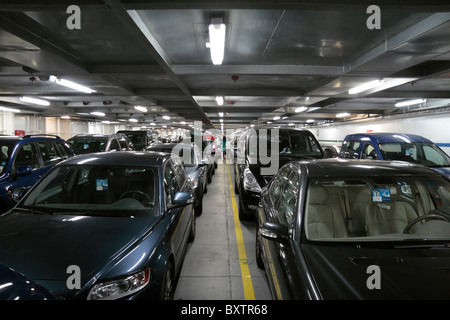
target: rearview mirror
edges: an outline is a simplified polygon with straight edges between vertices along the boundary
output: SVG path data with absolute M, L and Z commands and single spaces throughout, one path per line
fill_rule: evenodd
M 168 208 L 170 209 L 184 206 L 188 205 L 194 202 L 194 198 L 192 194 L 188 192 L 176 192 L 170 204 L 168 204 Z
M 287 226 L 277 223 L 265 222 L 260 228 L 259 231 L 260 235 L 266 239 L 274 241 L 281 243 L 286 243 L 289 237 L 288 230 Z
M 19 202 L 21 198 L 25 195 L 27 188 L 23 187 L 19 187 L 15 189 L 14 190 L 12 193 L 12 198 L 15 202 Z
M 17 176 L 21 176 L 28 175 L 32 173 L 32 169 L 31 166 L 27 165 L 21 165 L 16 168 L 15 175 Z

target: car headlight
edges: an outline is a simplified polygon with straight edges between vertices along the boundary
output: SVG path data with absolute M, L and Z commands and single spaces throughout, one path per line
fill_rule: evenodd
M 198 186 L 198 179 L 196 178 L 191 178 L 190 180 L 192 184 L 192 186 L 193 188 L 197 188 Z
M 244 168 L 244 176 L 243 185 L 245 190 L 251 191 L 259 193 L 261 192 L 261 188 L 256 179 L 252 173 L 247 167 L 245 170 Z
M 93 286 L 88 295 L 87 300 L 112 300 L 121 298 L 130 295 L 143 289 L 150 281 L 150 270 L 149 268 L 126 277 L 99 283 Z

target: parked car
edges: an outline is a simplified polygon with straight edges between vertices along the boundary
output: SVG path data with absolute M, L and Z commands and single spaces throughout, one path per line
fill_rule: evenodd
M 438 173 L 423 166 L 400 162 L 364 160 L 323 159 L 321 160 L 293 161 L 282 167 L 271 182 L 263 189 L 257 218 L 258 228 L 256 243 L 257 264 L 265 269 L 273 299 L 450 299 L 448 266 L 450 259 L 450 182 Z
M 197 216 L 201 215 L 203 210 L 203 196 L 207 191 L 207 164 L 202 162 L 201 152 L 196 144 L 170 143 L 160 144 L 149 146 L 145 151 L 162 152 L 171 153 L 182 158 L 182 163 L 189 178 L 193 185 L 195 200 L 194 209 Z
M 45 288 L 36 283 L 37 282 L 32 281 L 25 276 L 6 266 L 0 264 L 0 300 L 56 300 L 55 296 Z
M 116 132 L 127 136 L 131 141 L 136 151 L 142 151 L 144 150 L 154 142 L 159 140 L 159 134 L 157 131 L 147 130 L 120 130 Z
M 180 161 L 175 161 L 175 157 L 169 154 L 118 151 L 118 152 L 81 155 L 62 162 L 56 166 L 25 195 L 12 210 L 0 217 L 0 261 L 50 290 L 55 296 L 67 299 L 172 299 L 175 287 L 175 280 L 181 268 L 188 241 L 195 239 L 195 217 L 192 204 L 194 199 L 191 186 Z M 13 197 L 21 198 L 22 190 L 16 189 Z
M 324 153 L 319 143 L 310 131 L 291 128 L 287 129 L 276 129 L 278 130 L 252 129 L 246 130 L 239 138 L 238 142 L 237 157 L 234 167 L 235 173 L 235 193 L 239 194 L 238 198 L 239 216 L 240 220 L 249 220 L 254 219 L 256 211 L 258 207 L 261 189 L 267 184 L 282 165 L 295 159 L 318 158 L 324 158 Z M 278 150 L 271 150 L 271 144 L 274 142 L 278 143 Z M 265 146 L 259 143 L 261 140 L 267 142 Z M 268 152 L 263 152 L 265 147 Z
M 126 135 L 120 134 L 81 134 L 73 137 L 67 140 L 67 141 L 77 155 L 83 154 L 100 152 L 117 151 L 133 151 L 134 149 L 133 145 Z
M 11 208 L 16 204 L 11 195 L 14 189 L 20 187 L 31 187 L 49 170 L 56 164 L 61 161 L 75 155 L 73 151 L 64 139 L 57 136 L 49 135 L 27 135 L 22 137 L 12 136 L 0 136 L 0 214 Z
M 431 141 L 419 135 L 396 133 L 359 133 L 355 134 L 347 135 L 343 141 L 340 156 L 342 158 L 368 159 L 405 161 L 424 165 L 432 168 L 450 179 L 450 157 L 441 149 Z
M 204 140 L 202 140 L 202 163 L 206 163 L 207 165 L 207 182 L 210 183 L 212 182 L 212 178 L 215 173 L 216 165 L 215 156 L 215 152 L 213 152 L 213 145 L 212 141 Z

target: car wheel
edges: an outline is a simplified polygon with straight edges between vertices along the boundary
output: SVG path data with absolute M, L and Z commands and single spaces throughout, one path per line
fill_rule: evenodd
M 261 246 L 261 242 L 259 232 L 259 224 L 257 221 L 256 236 L 256 246 L 255 244 L 256 252 L 256 259 L 257 265 L 260 269 L 264 269 L 264 263 L 262 259 Z M 258 216 L 257 219 L 258 220 L 259 220 Z
M 195 214 L 197 217 L 201 215 L 202 213 L 202 204 L 203 200 L 201 197 L 199 204 L 194 208 Z
M 173 264 L 169 261 L 168 261 L 165 269 L 164 274 L 163 282 L 161 287 L 160 298 L 162 300 L 173 300 L 174 290 L 173 286 L 174 282 L 174 275 L 172 265 Z
M 193 242 L 195 238 L 196 232 L 196 215 L 194 210 L 192 210 L 191 225 L 190 234 L 189 232 L 188 242 Z
M 212 171 L 210 171 L 210 172 L 207 176 L 207 183 L 211 183 L 212 181 Z

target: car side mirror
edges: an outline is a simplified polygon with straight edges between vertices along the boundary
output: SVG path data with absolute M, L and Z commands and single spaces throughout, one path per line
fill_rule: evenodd
M 23 187 L 19 187 L 15 189 L 14 190 L 12 193 L 12 198 L 15 202 L 19 202 L 24 195 L 25 195 L 27 188 Z
M 259 234 L 263 237 L 268 240 L 275 241 L 281 243 L 285 243 L 289 240 L 289 235 L 288 228 L 284 225 L 278 223 L 266 222 L 260 227 L 259 232 Z
M 15 173 L 16 176 L 23 176 L 28 175 L 32 173 L 32 169 L 31 166 L 27 165 L 21 165 L 16 168 Z
M 169 209 L 186 206 L 194 202 L 194 198 L 192 194 L 188 192 L 176 192 L 171 202 L 172 203 L 167 204 Z

